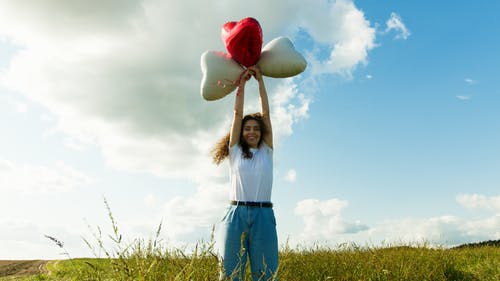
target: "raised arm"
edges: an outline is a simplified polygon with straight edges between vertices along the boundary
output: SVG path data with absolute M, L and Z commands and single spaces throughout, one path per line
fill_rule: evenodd
M 245 89 L 245 85 L 247 81 L 251 78 L 251 73 L 249 69 L 245 69 L 240 76 L 239 80 L 239 84 L 235 98 L 234 110 L 232 124 L 230 132 L 229 148 L 235 145 L 239 142 L 241 131 L 242 122 L 243 116 L 244 99 Z
M 261 71 L 258 67 L 254 66 L 248 68 L 252 71 L 255 78 L 258 82 L 261 106 L 261 113 L 263 121 L 266 127 L 266 134 L 262 136 L 264 142 L 271 148 L 273 148 L 273 141 L 272 128 L 270 114 L 269 104 L 268 97 Z

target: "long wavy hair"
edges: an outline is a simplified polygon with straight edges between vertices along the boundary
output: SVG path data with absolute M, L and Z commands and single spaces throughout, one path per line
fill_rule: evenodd
M 251 120 L 255 120 L 258 124 L 260 128 L 261 135 L 258 144 L 259 148 L 263 140 L 263 136 L 267 133 L 267 129 L 262 119 L 262 115 L 259 113 L 253 113 L 245 116 L 242 120 L 242 124 L 240 133 L 240 137 L 238 145 L 241 145 L 243 157 L 248 159 L 253 157 L 253 155 L 248 144 L 243 137 L 243 128 L 247 121 Z M 229 146 L 230 134 L 228 133 L 218 141 L 214 146 L 211 152 L 212 158 L 214 163 L 218 165 L 229 155 Z

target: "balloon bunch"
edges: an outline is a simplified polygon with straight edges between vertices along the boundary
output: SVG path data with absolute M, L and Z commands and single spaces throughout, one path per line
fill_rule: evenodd
M 285 37 L 278 37 L 272 40 L 262 48 L 262 30 L 260 24 L 256 19 L 248 17 L 243 19 L 238 22 L 227 22 L 223 26 L 221 35 L 229 54 L 218 51 L 207 51 L 202 54 L 201 59 L 201 67 L 203 75 L 201 86 L 201 94 L 204 99 L 209 101 L 219 99 L 224 97 L 237 88 L 237 80 L 246 67 L 257 65 L 264 76 L 279 78 L 291 77 L 301 73 L 305 70 L 307 63 L 303 56 L 297 51 L 290 40 Z

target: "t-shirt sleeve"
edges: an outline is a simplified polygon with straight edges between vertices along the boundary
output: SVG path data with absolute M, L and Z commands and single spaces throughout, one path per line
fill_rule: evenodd
M 270 147 L 264 142 L 262 142 L 261 147 L 262 150 L 267 154 L 272 157 L 273 153 L 273 149 Z

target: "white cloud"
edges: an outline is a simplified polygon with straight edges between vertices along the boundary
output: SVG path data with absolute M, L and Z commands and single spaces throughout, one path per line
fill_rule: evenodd
M 456 201 L 462 206 L 469 209 L 481 209 L 492 210 L 499 214 L 500 214 L 500 196 L 496 196 L 488 197 L 484 195 L 476 194 L 461 194 L 456 197 Z
M 402 39 L 406 40 L 410 35 L 409 31 L 403 22 L 400 16 L 393 12 L 390 17 L 387 21 L 386 23 L 387 27 L 386 28 L 385 33 L 387 33 L 393 30 L 397 32 L 397 35 L 394 37 L 397 39 Z
M 279 85 L 272 100 L 272 109 L 274 113 L 272 122 L 273 128 L 273 133 L 276 139 L 280 140 L 280 139 L 291 135 L 293 131 L 293 125 L 301 120 L 308 119 L 309 105 L 311 102 L 311 98 L 306 97 L 304 94 L 300 93 L 296 85 L 291 79 L 285 81 Z
M 78 234 L 72 232 L 57 226 L 42 225 L 28 221 L 16 220 L 0 220 L 0 229 L 3 229 L 0 233 L 0 260 L 8 260 L 17 259 L 21 260 L 34 259 L 59 259 L 67 257 L 61 255 L 62 250 L 51 241 L 47 239 L 44 235 L 51 235 L 63 242 L 66 250 L 73 256 L 89 256 L 89 251 L 83 247 L 83 242 Z
M 298 236 L 305 241 L 310 241 L 330 239 L 338 234 L 353 234 L 367 229 L 369 228 L 358 221 L 352 222 L 348 222 L 342 218 L 342 210 L 349 205 L 347 201 L 334 198 L 325 201 L 321 201 L 316 199 L 308 199 L 298 202 L 295 209 L 295 214 L 303 218 L 305 226 L 303 232 Z
M 200 186 L 194 195 L 182 197 L 178 196 L 168 201 L 164 206 L 163 220 L 165 223 L 165 232 L 170 238 L 177 239 L 181 239 L 187 234 L 192 233 L 200 228 L 209 229 L 217 224 L 219 218 L 222 218 L 224 209 L 227 205 L 228 199 L 228 193 L 227 184 L 215 185 L 217 184 L 211 184 Z
M 341 212 L 347 205 L 347 201 L 336 199 L 325 201 L 310 199 L 299 202 L 294 212 L 304 220 L 304 230 L 296 235 L 292 242 L 302 244 L 325 242 L 330 246 L 351 241 L 363 246 L 368 241 L 376 245 L 384 245 L 425 243 L 438 246 L 452 246 L 467 243 L 495 239 L 500 239 L 500 196 L 489 197 L 476 194 L 457 195 L 457 202 L 467 208 L 478 208 L 493 211 L 494 215 L 489 217 L 468 219 L 450 215 L 446 215 L 427 218 L 396 218 L 375 223 L 370 228 L 357 222 L 352 223 L 343 221 Z
M 199 90 L 201 75 L 199 60 L 201 53 L 208 49 L 223 49 L 219 29 L 227 20 L 238 20 L 248 14 L 255 14 L 263 26 L 265 42 L 279 35 L 292 36 L 300 28 L 307 31 L 317 41 L 331 49 L 330 59 L 324 62 L 312 62 L 309 67 L 318 72 L 350 72 L 357 64 L 366 62 L 367 53 L 374 45 L 375 33 L 362 13 L 351 1 L 341 0 L 328 3 L 313 3 L 304 10 L 302 1 L 276 1 L 271 4 L 263 0 L 248 7 L 228 0 L 218 5 L 172 1 L 105 1 L 97 5 L 82 0 L 67 2 L 54 0 L 42 5 L 36 1 L 3 1 L 0 5 L 0 34 L 22 46 L 0 78 L 5 86 L 46 107 L 55 118 L 55 131 L 67 135 L 65 143 L 80 150 L 86 144 L 95 144 L 100 148 L 108 163 L 115 168 L 144 171 L 166 177 L 192 178 L 192 171 L 205 171 L 209 161 L 207 155 L 210 147 L 226 129 L 233 96 L 215 102 L 207 102 L 200 97 Z M 273 125 L 277 140 L 292 134 L 294 123 L 307 118 L 312 91 L 301 91 L 293 79 L 270 79 L 267 87 L 273 102 Z M 278 16 L 271 7 L 293 14 L 297 17 Z M 273 5 L 264 11 L 256 7 Z M 196 177 L 212 176 L 210 172 Z M 210 16 L 202 15 L 210 10 Z M 235 17 L 227 18 L 228 13 Z
M 439 246 L 453 246 L 465 243 L 476 242 L 493 239 L 500 239 L 500 217 L 499 215 L 484 219 L 475 219 L 469 220 L 449 215 L 420 219 L 414 218 L 396 219 L 383 222 L 372 228 L 369 232 L 372 241 L 376 240 L 381 242 L 394 243 L 404 243 L 408 244 L 419 243 L 426 243 Z
M 479 83 L 477 82 L 479 81 L 469 78 L 465 78 L 464 80 L 467 84 L 471 85 Z
M 460 100 L 470 100 L 470 96 L 461 95 L 457 95 L 456 98 Z
M 20 99 L 12 97 L 12 96 L 6 94 L 1 96 L 0 97 L 0 103 L 10 109 L 14 112 L 21 114 L 26 113 L 29 111 L 30 107 L 27 102 L 24 101 Z
M 95 2 L 79 0 L 68 2 L 69 1 L 51 0 L 42 2 L 34 0 L 29 0 L 20 2 L 7 0 L 1 2 L 0 17 L 4 19 L 0 28 L 1 33 L 15 38 L 17 42 L 25 43 L 29 41 L 48 42 L 44 35 L 51 34 L 49 39 L 58 39 L 58 44 L 66 37 L 84 33 L 100 33 L 115 32 L 119 30 L 124 31 L 133 24 L 133 16 L 142 11 L 142 1 L 134 0 L 105 0 L 96 5 Z
M 302 20 L 301 24 L 315 40 L 325 45 L 319 47 L 327 48 L 330 52 L 328 60 L 320 60 L 321 55 L 317 51 L 308 57 L 310 64 L 311 70 L 314 74 L 331 73 L 339 73 L 350 77 L 353 71 L 358 64 L 364 64 L 367 62 L 368 52 L 376 46 L 375 39 L 375 28 L 371 27 L 369 22 L 364 16 L 363 12 L 355 7 L 352 1 L 344 0 L 341 0 L 330 3 L 316 1 L 304 6 L 301 10 Z
M 54 167 L 39 166 L 14 163 L 8 160 L 0 159 L 0 191 L 10 192 L 15 191 L 15 192 L 38 193 L 66 192 L 82 185 L 92 182 L 90 177 L 62 162 L 57 162 Z
M 290 169 L 287 173 L 285 179 L 287 181 L 292 183 L 296 182 L 297 174 L 295 169 Z
M 29 107 L 28 106 L 26 103 L 18 102 L 15 104 L 16 112 L 20 113 L 24 113 L 28 112 Z
M 158 200 L 153 194 L 149 194 L 144 197 L 143 201 L 146 206 L 151 207 L 155 206 L 158 202 Z

